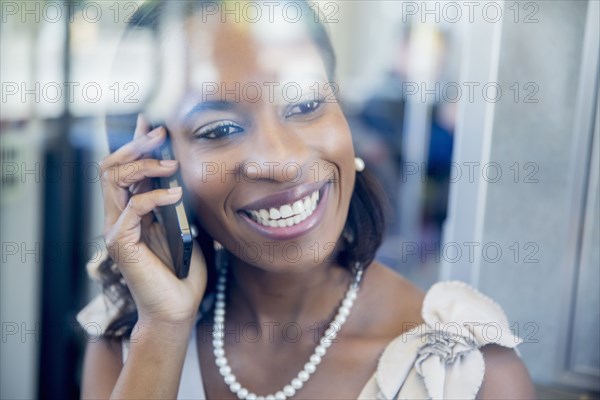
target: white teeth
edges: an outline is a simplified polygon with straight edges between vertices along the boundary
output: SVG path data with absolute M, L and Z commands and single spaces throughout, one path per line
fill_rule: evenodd
M 271 208 L 269 212 L 270 212 L 270 219 L 275 220 L 279 219 L 281 216 L 281 215 L 280 211 L 274 208 Z
M 265 226 L 276 227 L 290 227 L 303 221 L 314 212 L 319 200 L 319 192 L 315 191 L 310 195 L 306 196 L 302 199 L 297 201 L 292 204 L 287 204 L 278 208 L 274 208 L 257 210 L 252 210 L 247 213 L 252 217 L 252 219 Z
M 301 214 L 303 211 L 304 213 L 304 206 L 302 201 L 300 200 L 298 201 L 296 201 L 293 205 L 293 212 L 296 214 Z
M 294 213 L 292 210 L 292 207 L 288 205 L 285 205 L 280 208 L 280 210 L 281 218 L 286 219 L 295 214 Z
M 270 218 L 270 214 L 267 210 L 263 209 L 261 209 L 258 213 L 260 217 L 261 218 L 266 220 Z
M 304 199 L 304 205 L 305 211 L 308 211 L 312 209 L 312 205 L 311 201 L 308 197 Z

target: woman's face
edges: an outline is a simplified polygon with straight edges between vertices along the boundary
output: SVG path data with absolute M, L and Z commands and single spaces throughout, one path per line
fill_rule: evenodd
M 317 47 L 305 31 L 299 32 L 299 22 L 276 32 L 269 32 L 270 25 L 222 23 L 217 15 L 212 19 L 190 17 L 186 26 L 187 91 L 176 111 L 167 121 L 189 201 L 207 232 L 237 257 L 257 267 L 272 271 L 289 272 L 316 265 L 331 255 L 345 224 L 355 180 L 354 154 L 349 127 L 335 96 L 336 88 L 329 84 L 325 65 Z

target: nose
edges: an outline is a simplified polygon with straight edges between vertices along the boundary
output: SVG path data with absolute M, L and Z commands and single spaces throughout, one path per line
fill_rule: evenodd
M 310 158 L 310 146 L 306 139 L 302 137 L 301 128 L 294 129 L 290 124 L 275 117 L 267 117 L 258 122 L 252 135 L 252 140 L 247 158 L 244 163 L 245 176 L 253 180 L 266 179 L 278 182 L 299 182 L 304 174 L 308 173 L 308 165 Z

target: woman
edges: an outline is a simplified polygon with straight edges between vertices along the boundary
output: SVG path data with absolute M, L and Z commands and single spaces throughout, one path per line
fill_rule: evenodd
M 293 2 L 303 16 L 295 22 L 276 13 L 260 21 L 227 17 L 226 4 L 191 2 L 178 34 L 162 36 L 161 40 L 184 43 L 186 65 L 185 88 L 175 105 L 165 107 L 165 126 L 152 129 L 145 117 L 139 116 L 133 140 L 102 160 L 106 243 L 110 257 L 100 268 L 107 298 L 114 303 L 108 309 L 96 301 L 78 315 L 82 325 L 95 321 L 106 329 L 100 341 L 87 344 L 81 393 L 84 398 L 147 398 L 268 399 L 441 398 L 530 398 L 534 395 L 527 372 L 513 349 L 520 341 L 511 334 L 503 311 L 488 298 L 460 283 L 437 284 L 426 294 L 373 258 L 383 234 L 382 206 L 376 186 L 353 149 L 352 138 L 332 84 L 335 62 L 328 38 L 307 2 Z M 185 190 L 185 203 L 202 233 L 195 241 L 188 278 L 178 280 L 173 273 L 162 226 L 154 219 L 153 209 L 180 201 L 183 190 L 153 190 L 150 178 L 169 176 L 179 170 Z M 178 163 L 160 162 L 150 156 L 165 140 L 168 131 Z M 159 6 L 137 23 L 154 24 L 161 13 Z M 500 335 L 487 335 L 489 324 L 499 328 Z M 224 249 L 214 254 L 212 240 Z

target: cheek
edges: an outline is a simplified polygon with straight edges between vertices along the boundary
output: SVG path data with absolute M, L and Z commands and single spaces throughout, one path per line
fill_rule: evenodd
M 228 182 L 221 179 L 221 163 L 216 160 L 209 159 L 196 154 L 192 147 L 185 149 L 179 153 L 180 168 L 183 184 L 186 189 L 187 201 L 192 210 L 199 219 L 199 221 L 212 237 L 220 237 L 218 227 L 223 226 L 222 222 L 225 217 L 225 208 L 224 203 L 231 189 L 228 185 Z
M 335 178 L 341 185 L 343 198 L 348 197 L 348 203 L 354 186 L 355 177 L 354 156 L 355 158 L 351 133 L 347 122 L 339 107 L 336 107 L 336 112 L 332 113 L 324 125 L 320 136 L 319 145 L 323 154 L 323 158 L 329 163 L 333 164 L 324 167 L 326 173 L 330 176 L 335 172 Z
M 344 115 L 338 107 L 332 108 L 334 112 L 329 113 L 327 117 L 323 119 L 314 135 L 314 146 L 318 147 L 319 157 L 325 165 L 321 169 L 321 173 L 326 175 L 324 180 L 332 180 L 330 195 L 330 204 L 331 208 L 324 229 L 319 234 L 329 242 L 337 243 L 345 225 L 355 184 L 356 173 L 354 163 L 354 149 L 350 129 Z

